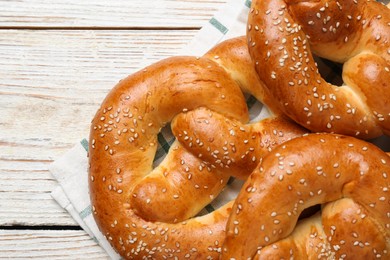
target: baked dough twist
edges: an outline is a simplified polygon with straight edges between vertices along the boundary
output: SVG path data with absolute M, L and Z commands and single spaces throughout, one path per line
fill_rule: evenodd
M 356 138 L 323 133 L 325 134 L 312 134 L 294 139 L 279 146 L 265 156 L 262 162 L 244 185 L 234 204 L 227 226 L 227 235 L 223 247 L 223 259 L 376 259 L 390 259 L 390 157 L 376 146 Z M 303 209 L 318 204 L 323 204 L 322 212 L 303 221 L 295 228 L 298 218 Z
M 184 259 L 188 258 L 199 259 L 218 258 L 224 238 L 226 222 L 232 203 L 228 204 L 209 214 L 201 217 L 193 217 L 223 189 L 230 176 L 226 168 L 217 167 L 203 160 L 202 156 L 190 152 L 178 142 L 173 143 L 164 161 L 154 169 L 152 165 L 158 144 L 157 135 L 162 127 L 176 117 L 198 108 L 200 114 L 216 112 L 235 123 L 235 131 L 239 131 L 239 125 L 248 121 L 248 110 L 241 88 L 264 100 L 269 99 L 255 72 L 248 53 L 245 38 L 239 38 L 222 43 L 203 57 L 174 57 L 156 63 L 122 80 L 107 96 L 93 119 L 90 133 L 89 154 L 89 184 L 94 217 L 100 229 L 114 248 L 124 257 L 130 259 L 152 258 L 156 259 L 175 258 Z M 289 129 L 296 129 L 296 134 L 282 136 L 266 136 L 272 146 L 303 133 L 301 129 L 286 122 L 278 121 L 278 130 Z M 243 178 L 250 173 L 255 165 L 252 161 L 250 166 L 236 166 L 246 171 L 240 173 Z M 187 121 L 174 120 L 172 124 L 173 132 L 179 131 L 180 124 Z M 268 123 L 263 126 L 269 133 L 275 125 Z M 211 145 L 213 140 L 205 139 L 203 145 Z M 207 131 L 206 136 L 212 135 Z
M 255 62 L 257 72 L 276 100 L 281 110 L 295 121 L 314 132 L 330 132 L 366 138 L 373 138 L 383 134 L 390 135 L 390 8 L 375 1 L 357 0 L 332 1 L 322 0 L 317 1 L 285 0 L 253 0 L 249 16 L 247 34 L 250 54 Z M 319 73 L 312 52 L 322 57 L 344 64 L 342 73 L 344 84 L 339 87 L 326 82 Z

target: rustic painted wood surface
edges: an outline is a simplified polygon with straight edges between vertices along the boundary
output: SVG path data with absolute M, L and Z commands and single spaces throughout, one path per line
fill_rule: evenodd
M 101 247 L 97 246 L 95 242 L 83 231 L 75 230 L 62 231 L 60 230 L 6 230 L 0 230 L 0 258 L 21 259 L 109 259 Z
M 47 0 L 0 0 L 0 187 L 0 258 L 24 259 L 29 257 L 40 259 L 103 259 L 107 256 L 84 231 L 80 230 L 72 218 L 49 196 L 56 184 L 48 169 L 49 164 L 64 153 L 88 133 L 89 123 L 99 104 L 110 88 L 122 78 L 155 61 L 172 55 L 190 41 L 200 28 L 227 1 L 223 0 L 155 0 L 151 1 L 137 0 L 127 1 Z
M 0 177 L 1 188 L 0 199 L 2 205 L 0 213 L 0 224 L 45 225 L 59 224 L 68 225 L 74 224 L 73 220 L 58 207 L 48 194 L 55 183 L 47 170 L 48 164 L 88 134 L 89 123 L 98 106 L 110 88 L 120 79 L 151 62 L 172 55 L 192 38 L 196 31 L 88 31 L 6 30 L 1 33 L 0 44 L 0 100 L 1 150 L 0 165 L 2 173 Z
M 59 27 L 73 28 L 78 27 L 85 27 L 90 28 L 97 27 L 120 28 L 143 28 L 147 27 L 156 28 L 166 27 L 168 28 L 199 27 L 212 16 L 215 12 L 227 0 L 151 0 L 147 1 L 143 0 L 97 0 L 93 1 L 87 0 L 70 0 L 66 1 L 62 0 L 0 0 L 0 23 L 2 27 L 16 27 L 27 28 L 42 27 L 46 28 Z

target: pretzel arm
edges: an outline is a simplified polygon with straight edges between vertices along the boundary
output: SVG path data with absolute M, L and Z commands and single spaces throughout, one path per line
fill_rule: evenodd
M 362 205 L 361 205 L 350 198 L 344 198 L 327 204 L 323 207 L 322 214 L 322 225 L 328 242 L 335 258 L 338 259 L 345 257 L 349 257 L 358 256 L 362 259 L 371 259 L 383 257 L 388 257 L 389 252 L 385 252 L 389 249 L 388 240 L 389 232 L 384 229 L 385 227 Z
M 378 123 L 386 135 L 390 135 L 390 100 L 382 97 L 390 97 L 390 63 L 383 58 L 373 53 L 366 53 L 361 53 L 348 60 L 344 65 L 343 70 L 343 76 L 344 82 L 355 92 L 360 94 L 358 96 L 365 97 L 365 101 L 370 108 L 371 112 L 377 119 Z
M 206 166 L 202 161 L 191 153 L 185 150 L 183 146 L 176 142 L 171 147 L 164 161 L 149 174 L 135 185 L 129 197 L 130 204 L 133 205 L 134 212 L 139 216 L 149 221 L 159 221 L 173 223 L 181 222 L 194 216 L 198 213 L 216 197 L 222 190 L 225 186 L 230 176 L 219 169 L 212 169 Z M 183 190 L 183 186 L 188 187 Z M 191 203 L 187 200 L 191 198 Z
M 338 2 L 331 2 L 324 0 L 315 1 L 309 0 L 302 1 L 290 0 L 285 0 L 288 11 L 296 22 L 300 25 L 310 43 L 310 51 L 321 57 L 340 63 L 344 63 L 354 56 L 360 53 L 369 52 L 375 53 L 388 61 L 390 60 L 389 48 L 390 34 L 389 29 L 390 13 L 379 1 L 368 1 L 364 0 L 360 1 L 346 0 Z
M 289 236 L 274 243 L 257 250 L 257 252 L 253 259 L 263 260 L 271 260 L 290 259 L 292 256 L 296 259 L 309 259 L 319 251 L 324 252 L 324 258 L 325 260 L 326 253 L 329 252 L 329 244 L 326 239 L 326 236 L 323 230 L 321 220 L 321 214 L 317 213 L 317 214 L 307 219 L 299 221 L 293 232 Z M 318 259 L 322 259 L 317 253 Z
M 214 168 L 227 169 L 231 175 L 241 179 L 246 179 L 266 154 L 275 147 L 290 139 L 303 135 L 308 131 L 285 119 L 278 117 L 265 119 L 255 123 L 249 124 L 244 124 L 236 120 L 227 118 L 221 114 L 204 108 L 202 108 L 178 115 L 172 122 L 172 129 L 178 140 L 188 150 L 195 154 L 205 162 L 209 163 L 210 167 Z
M 258 250 L 254 259 L 288 259 L 291 257 L 298 259 L 336 259 L 351 258 L 358 255 L 362 259 L 371 259 L 383 257 L 387 254 L 382 255 L 387 249 L 386 238 L 374 219 L 367 214 L 366 210 L 352 200 L 347 198 L 326 204 L 320 212 L 308 218 L 299 221 L 293 232 L 289 236 L 274 243 L 266 246 Z M 340 226 L 339 223 L 346 223 Z
M 251 56 L 249 55 L 247 41 L 245 36 L 243 36 L 224 41 L 207 52 L 204 57 L 207 57 L 217 63 L 227 71 L 232 78 L 239 84 L 243 92 L 253 95 L 257 100 L 266 105 L 271 112 L 276 116 L 282 116 L 283 114 L 278 106 L 274 97 L 265 85 L 265 84 L 258 76 L 255 70 Z M 227 56 L 230 58 L 223 58 Z

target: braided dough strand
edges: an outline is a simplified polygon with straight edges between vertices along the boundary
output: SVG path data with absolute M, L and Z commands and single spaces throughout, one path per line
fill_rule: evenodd
M 314 132 L 331 132 L 366 138 L 371 138 L 390 133 L 390 59 L 390 10 L 385 6 L 374 1 L 332 1 L 254 0 L 249 17 L 247 33 L 250 53 L 256 65 L 256 69 L 261 79 L 275 98 L 281 110 L 295 121 Z M 319 73 L 312 52 L 337 62 L 345 62 L 343 72 L 344 85 L 339 87 L 326 82 Z
M 223 259 L 250 259 L 258 252 L 258 259 L 269 259 L 265 256 L 273 253 L 275 258 L 292 254 L 300 259 L 321 259 L 350 257 L 352 260 L 365 254 L 370 260 L 379 256 L 388 259 L 390 252 L 390 157 L 374 145 L 351 137 L 327 134 L 312 134 L 302 137 L 296 138 L 281 145 L 265 156 L 261 164 L 246 182 L 235 202 L 227 226 L 227 235 L 223 248 Z M 299 216 L 304 209 L 317 204 L 324 204 L 320 218 L 313 217 L 302 223 L 300 228 L 293 232 Z

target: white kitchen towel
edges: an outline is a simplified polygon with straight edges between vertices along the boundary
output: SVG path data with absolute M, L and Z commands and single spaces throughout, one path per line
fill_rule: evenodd
M 88 189 L 88 172 L 87 168 L 88 164 L 87 154 L 88 144 L 86 139 L 83 139 L 65 154 L 50 165 L 50 171 L 58 182 L 58 186 L 51 194 L 61 207 L 67 210 L 75 220 L 107 253 L 113 259 L 120 259 L 120 256 L 115 252 L 106 239 L 99 230 L 93 218 Z M 217 14 L 208 21 L 189 44 L 182 50 L 178 52 L 178 55 L 184 55 L 201 56 L 216 44 L 226 39 L 238 36 L 244 35 L 246 28 L 246 21 L 251 1 L 247 0 L 229 0 Z M 212 211 L 234 198 L 241 185 L 240 181 L 232 180 L 222 194 L 202 211 L 201 214 Z M 166 128 L 159 135 L 159 144 L 155 164 L 158 164 L 163 158 L 173 141 L 170 129 Z M 261 117 L 268 117 L 267 112 L 260 103 L 256 102 L 253 97 L 248 97 L 248 105 L 252 113 Z

